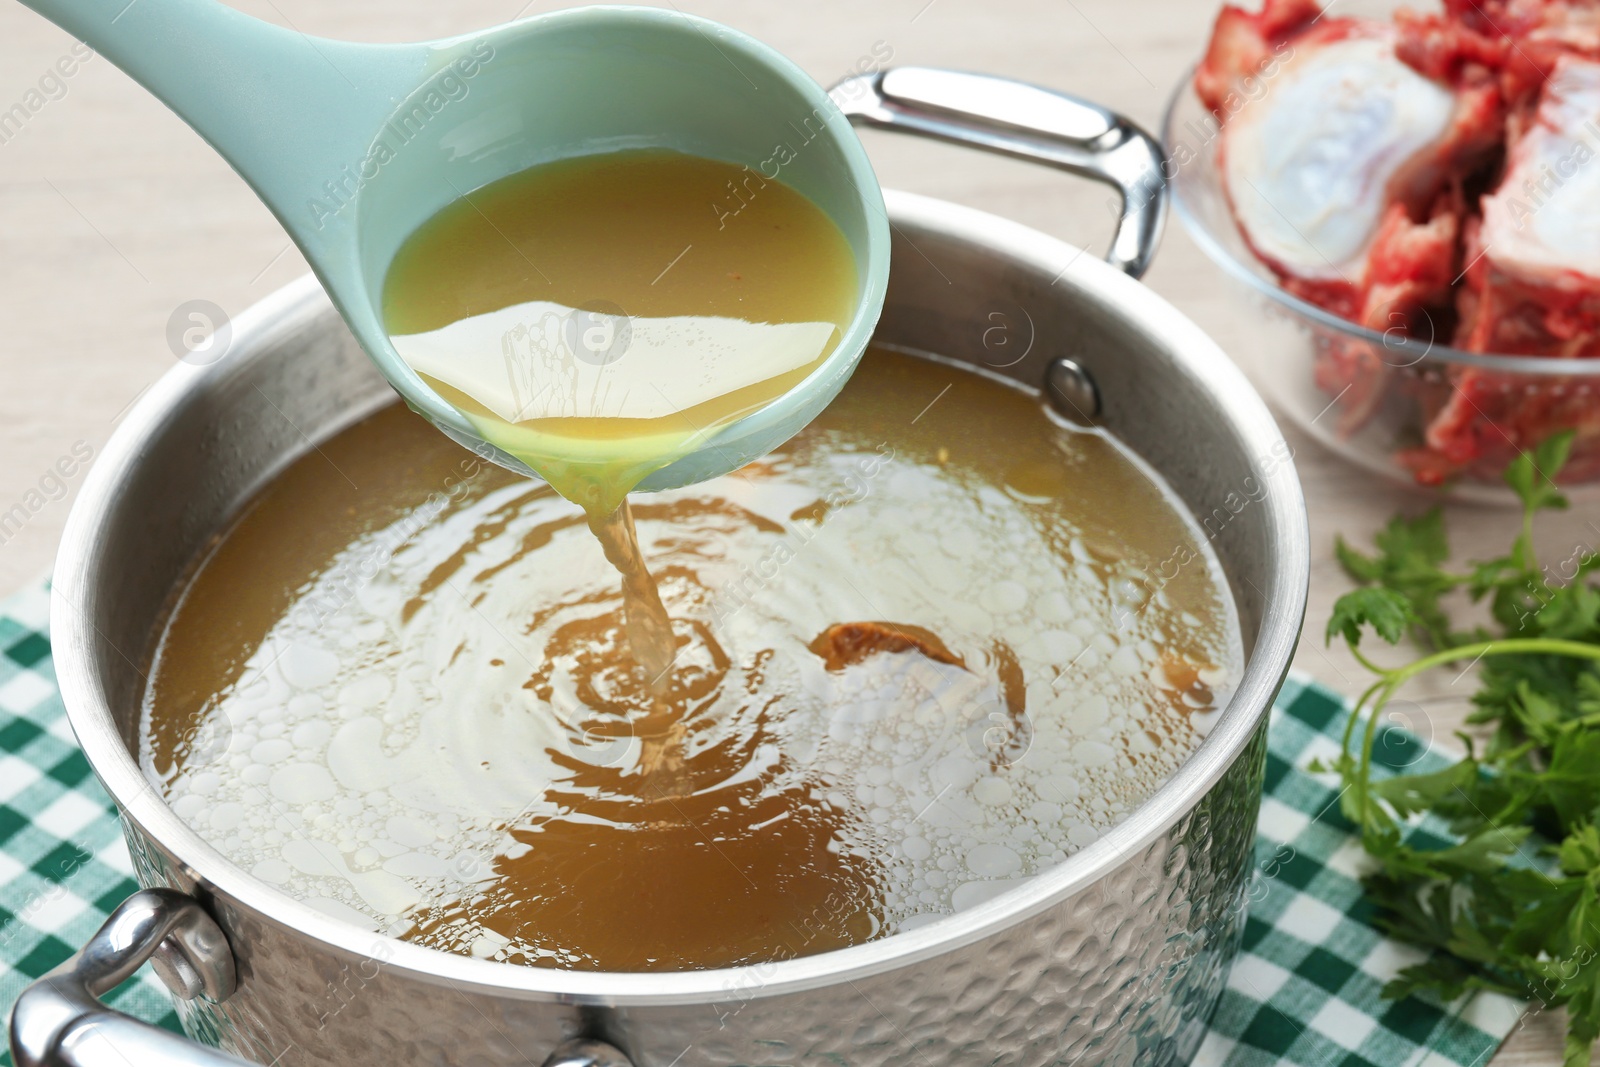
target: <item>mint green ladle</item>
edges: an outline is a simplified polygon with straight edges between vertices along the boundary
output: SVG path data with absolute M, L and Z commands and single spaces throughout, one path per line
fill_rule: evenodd
M 228 160 L 274 213 L 306 257 L 354 336 L 409 405 L 454 439 L 503 465 L 531 474 L 523 464 L 483 441 L 463 415 L 437 395 L 394 351 L 380 316 L 385 271 L 403 240 L 444 205 L 485 184 L 543 162 L 609 150 L 656 146 L 760 168 L 783 143 L 794 152 L 781 177 L 830 215 L 851 244 L 860 277 L 857 311 L 835 351 L 806 380 L 771 405 L 714 432 L 693 452 L 652 475 L 640 488 L 661 489 L 694 483 L 732 470 L 780 445 L 820 412 L 840 389 L 863 353 L 883 305 L 889 261 L 889 230 L 881 193 L 862 147 L 838 107 L 796 66 L 767 46 L 720 25 L 673 11 L 626 7 L 596 7 L 558 12 L 449 40 L 392 46 L 317 39 L 255 19 L 211 0 L 24 0 L 27 5 L 87 43 L 165 102 Z

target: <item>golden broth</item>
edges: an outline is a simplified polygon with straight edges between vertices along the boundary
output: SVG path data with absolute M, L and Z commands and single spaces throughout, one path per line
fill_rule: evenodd
M 1089 844 L 1147 798 L 1188 756 L 1230 693 L 1243 660 L 1233 606 L 1204 536 L 1155 479 L 1106 436 L 1061 428 L 1030 394 L 945 364 L 873 349 L 836 402 L 787 446 L 731 475 L 636 503 L 638 529 L 672 620 L 679 664 L 662 690 L 652 690 L 627 657 L 622 595 L 577 510 L 550 490 L 469 456 L 398 406 L 325 441 L 267 487 L 199 564 L 166 624 L 145 694 L 142 764 L 178 814 L 246 871 L 336 916 L 436 948 L 520 964 L 617 971 L 690 969 L 789 958 L 903 931 L 983 901 Z

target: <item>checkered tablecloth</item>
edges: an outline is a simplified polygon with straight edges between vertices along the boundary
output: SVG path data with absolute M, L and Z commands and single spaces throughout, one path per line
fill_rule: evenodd
M 27 984 L 67 958 L 91 936 L 117 904 L 138 888 L 114 807 L 94 777 L 67 723 L 53 673 L 48 636 L 49 589 L 40 583 L 0 603 L 0 817 L 0 1005 L 4 1005 L 7 1034 L 12 1003 Z M 180 1027 L 167 992 L 147 966 L 104 999 L 122 1011 L 176 1030 Z M 11 1067 L 8 1049 L 0 1054 L 0 1064 Z
M 1337 808 L 1337 783 L 1302 769 L 1313 758 L 1334 756 L 1346 713 L 1338 697 L 1313 684 L 1291 679 L 1274 710 L 1250 912 L 1243 947 L 1196 1062 L 1203 1067 L 1365 1067 L 1481 1067 L 1517 1022 L 1523 1005 L 1483 992 L 1448 1005 L 1416 998 L 1384 1002 L 1379 989 L 1401 968 L 1422 959 L 1421 953 L 1383 938 L 1372 925 L 1357 884 L 1363 853 Z M 7 1010 L 25 985 L 69 956 L 136 885 L 113 808 L 74 742 L 54 680 L 47 634 L 48 593 L 42 584 L 0 603 L 0 1003 Z M 177 1020 L 165 992 L 147 969 L 106 998 L 122 1011 L 177 1029 Z M 1408 748 L 1391 735 L 1383 749 L 1386 757 L 1421 771 L 1444 765 L 1445 757 Z
M 1375 927 L 1358 882 L 1366 861 L 1353 826 L 1339 813 L 1337 776 L 1309 774 L 1304 768 L 1315 759 L 1332 762 L 1349 712 L 1342 698 L 1309 680 L 1291 677 L 1272 711 L 1267 768 L 1244 944 L 1196 1061 L 1196 1067 L 1265 1067 L 1282 1064 L 1303 1067 L 1482 1067 L 1519 1021 L 1524 1004 L 1492 993 L 1471 993 L 1449 1004 L 1417 996 L 1394 1002 L 1381 998 L 1381 988 L 1402 969 L 1426 959 L 1427 953 L 1384 937 Z M 1451 760 L 1406 734 L 1390 732 L 1373 757 L 1413 773 L 1444 768 Z M 1426 820 L 1418 829 L 1448 839 L 1444 826 Z

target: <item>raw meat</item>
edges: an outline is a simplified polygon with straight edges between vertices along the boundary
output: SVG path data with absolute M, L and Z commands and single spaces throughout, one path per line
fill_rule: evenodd
M 1393 395 L 1421 410 L 1420 443 L 1397 457 L 1426 485 L 1467 474 L 1493 478 L 1512 456 L 1562 428 L 1579 430 L 1570 477 L 1600 476 L 1600 405 L 1585 378 L 1540 379 L 1455 365 L 1421 365 L 1421 352 L 1437 341 L 1482 354 L 1600 357 L 1600 114 L 1600 3 L 1595 0 L 1446 0 L 1440 14 L 1398 13 L 1392 22 L 1325 17 L 1312 0 L 1268 0 L 1259 14 L 1225 7 L 1195 81 L 1196 91 L 1222 124 L 1221 177 L 1243 237 L 1289 292 L 1385 336 L 1383 345 L 1327 332 L 1319 335 L 1315 383 L 1336 400 L 1338 433 L 1353 434 Z
M 1556 62 L 1535 115 L 1511 146 L 1504 176 L 1493 193 L 1483 198 L 1481 223 L 1472 227 L 1460 344 L 1473 351 L 1537 355 L 1600 356 L 1600 190 L 1600 63 L 1568 56 Z

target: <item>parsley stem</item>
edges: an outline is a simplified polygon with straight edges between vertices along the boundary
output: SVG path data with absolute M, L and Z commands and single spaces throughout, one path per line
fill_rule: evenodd
M 1371 672 L 1381 676 L 1391 673 L 1389 669 L 1382 667 L 1366 657 L 1356 646 L 1350 645 L 1350 653 L 1361 665 Z
M 1360 662 L 1380 677 L 1360 697 L 1346 726 L 1343 748 L 1348 753 L 1355 724 L 1365 708 L 1367 716 L 1356 778 L 1352 785 L 1356 793 L 1354 800 L 1364 830 L 1368 825 L 1371 808 L 1369 789 L 1372 753 L 1380 714 L 1393 695 L 1410 679 L 1435 667 L 1464 660 L 1474 661 L 1493 656 L 1519 654 L 1564 656 L 1600 662 L 1600 645 L 1575 641 L 1544 638 L 1512 638 L 1475 643 L 1438 651 L 1399 668 L 1384 668 L 1369 661 L 1352 647 L 1352 651 Z
M 1513 654 L 1538 654 L 1563 656 L 1600 662 L 1600 644 L 1549 638 L 1510 638 L 1476 643 L 1443 650 L 1429 655 L 1401 668 L 1379 671 L 1384 675 L 1390 677 L 1396 687 L 1418 674 L 1437 666 L 1466 659 Z

